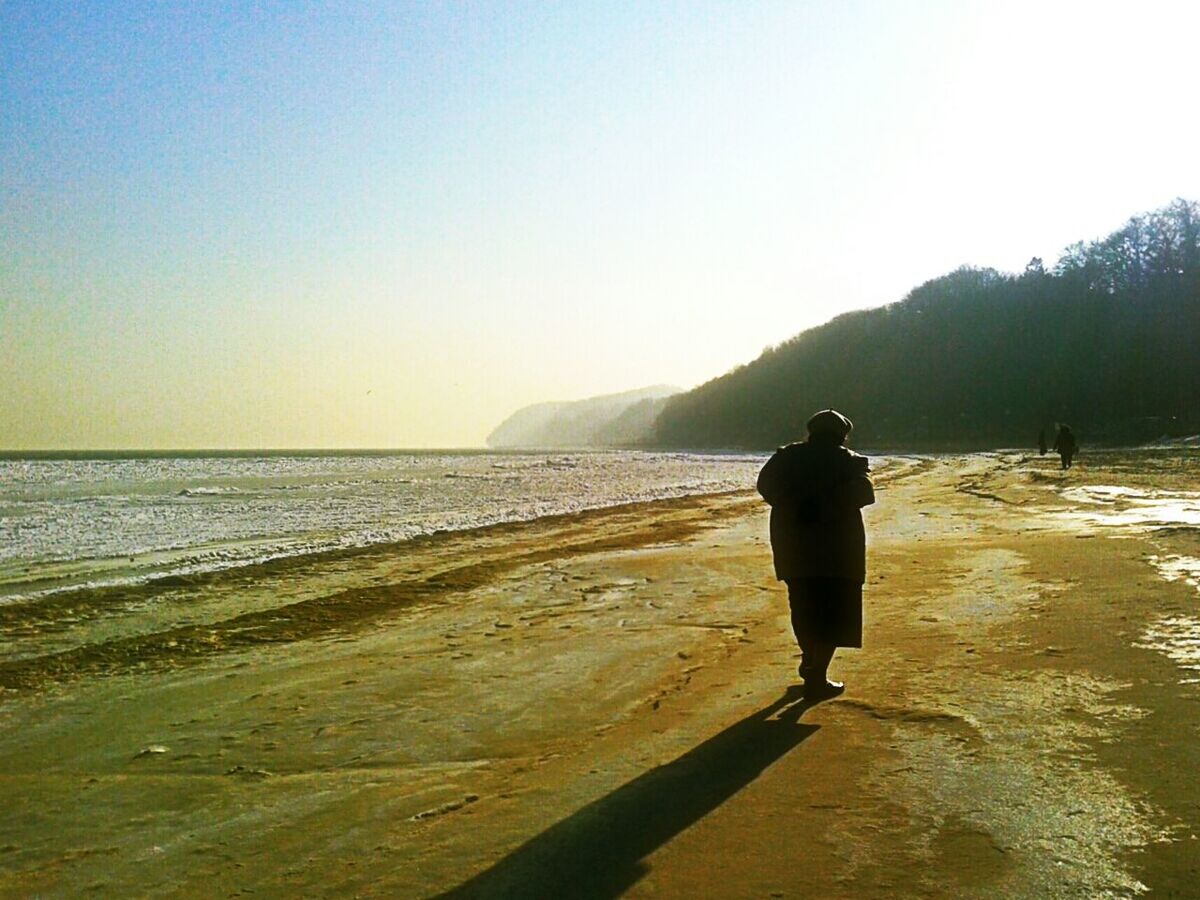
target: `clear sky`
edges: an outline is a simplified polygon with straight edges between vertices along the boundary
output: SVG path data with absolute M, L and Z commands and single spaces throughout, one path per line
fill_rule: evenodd
M 1195 66 L 1200 3 L 1125 2 L 646 2 L 548 3 L 68 2 L 0 1 L 0 448 L 473 446 L 518 406 L 667 383 L 690 387 L 757 356 L 762 349 L 843 311 L 895 301 L 917 284 L 966 263 L 1019 271 L 1034 254 L 1052 261 L 1067 243 L 1100 236 L 1178 196 L 1200 200 L 1200 127 Z

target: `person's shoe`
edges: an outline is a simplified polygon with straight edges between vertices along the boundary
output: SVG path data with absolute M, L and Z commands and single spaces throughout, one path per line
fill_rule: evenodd
M 835 697 L 843 693 L 845 689 L 844 683 L 825 680 L 805 681 L 803 689 L 803 698 L 812 701 L 821 701 Z

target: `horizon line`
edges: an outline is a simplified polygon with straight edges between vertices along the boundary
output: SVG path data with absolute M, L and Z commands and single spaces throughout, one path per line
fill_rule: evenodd
M 454 446 L 399 447 L 322 447 L 318 446 L 232 447 L 169 447 L 163 448 L 143 447 L 92 448 L 0 448 L 0 458 L 9 458 L 25 456 L 84 456 L 93 455 L 112 456 L 124 454 L 141 456 L 175 454 L 289 454 L 368 453 L 372 454 L 473 451 L 494 449 L 482 444 Z

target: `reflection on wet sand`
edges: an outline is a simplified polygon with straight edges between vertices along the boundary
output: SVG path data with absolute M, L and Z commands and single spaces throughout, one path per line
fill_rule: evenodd
M 1062 491 L 1063 498 L 1074 503 L 1084 504 L 1084 509 L 1077 508 L 1061 514 L 1064 518 L 1098 526 L 1121 527 L 1137 526 L 1158 527 L 1174 525 L 1200 525 L 1200 492 L 1142 489 L 1124 486 L 1104 485 L 1087 485 Z
M 1188 673 L 1200 673 L 1200 623 L 1200 619 L 1184 616 L 1167 616 L 1157 621 L 1145 630 L 1137 646 L 1162 652 Z M 1200 674 L 1182 678 L 1181 683 L 1188 684 L 1200 683 Z

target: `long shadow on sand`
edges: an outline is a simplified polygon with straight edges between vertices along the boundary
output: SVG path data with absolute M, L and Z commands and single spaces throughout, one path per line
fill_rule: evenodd
M 812 705 L 802 700 L 798 687 L 791 687 L 782 697 L 738 722 L 669 763 L 649 771 L 547 829 L 474 878 L 439 896 L 447 898 L 507 898 L 511 897 L 616 898 L 638 881 L 648 869 L 643 858 L 710 812 L 756 778 L 767 767 L 817 730 L 819 726 L 799 723 L 799 717 Z

